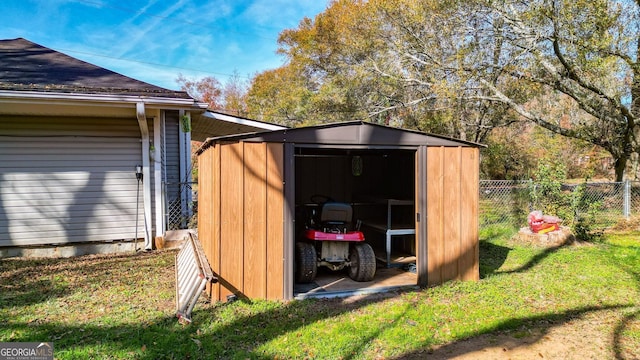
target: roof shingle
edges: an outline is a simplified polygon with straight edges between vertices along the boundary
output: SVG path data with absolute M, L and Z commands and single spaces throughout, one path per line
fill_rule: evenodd
M 37 44 L 22 38 L 7 40 L 0 40 L 0 90 L 54 92 L 81 94 L 97 94 L 141 96 L 186 99 L 192 98 L 185 92 L 167 89 L 134 79 L 86 62 Z

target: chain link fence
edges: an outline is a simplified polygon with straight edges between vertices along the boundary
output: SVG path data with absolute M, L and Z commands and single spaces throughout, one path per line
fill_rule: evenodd
M 480 180 L 480 227 L 495 225 L 507 225 L 517 227 L 527 226 L 527 215 L 534 210 L 538 210 L 534 195 L 538 185 L 532 181 Z M 591 224 L 593 228 L 602 229 L 612 226 L 621 219 L 627 218 L 640 214 L 640 182 L 625 181 L 625 182 L 591 183 L 562 186 L 562 191 L 566 193 L 578 191 L 580 186 L 584 185 L 580 200 L 581 204 L 592 205 L 595 210 L 595 223 Z M 583 208 L 577 208 L 577 212 L 589 210 Z
M 481 180 L 479 186 L 479 207 L 480 227 L 485 227 L 493 225 L 506 225 L 516 227 L 524 227 L 527 223 L 527 217 L 530 212 L 538 209 L 533 196 L 537 184 L 529 180 Z M 640 215 L 640 181 L 627 181 L 623 182 L 586 183 L 582 195 L 584 204 L 597 204 L 596 223 L 593 227 L 603 229 L 611 226 L 622 219 Z M 197 229 L 197 183 L 193 182 L 165 183 L 165 209 L 167 230 L 190 229 Z M 573 192 L 578 190 L 578 184 L 562 185 L 563 192 Z

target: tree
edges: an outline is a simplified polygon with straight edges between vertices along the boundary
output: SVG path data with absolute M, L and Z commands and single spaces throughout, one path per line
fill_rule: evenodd
M 310 92 L 303 84 L 300 77 L 293 71 L 291 67 L 287 66 L 272 70 L 269 70 L 255 76 L 251 81 L 251 85 L 246 96 L 246 101 L 249 113 L 253 118 L 263 121 L 269 121 L 288 126 L 296 126 L 301 124 L 303 119 L 307 118 L 306 109 Z
M 237 71 L 234 71 L 222 88 L 223 108 L 226 113 L 238 116 L 247 116 L 247 106 L 245 101 L 245 97 L 248 91 L 246 81 L 241 78 Z
M 398 38 L 408 39 L 394 42 L 395 51 L 414 65 L 435 68 L 436 79 L 445 91 L 436 92 L 439 97 L 455 101 L 481 111 L 485 105 L 503 112 L 505 105 L 520 118 L 533 122 L 555 133 L 588 142 L 606 149 L 615 160 L 616 180 L 621 181 L 628 159 L 640 150 L 636 140 L 637 97 L 640 93 L 638 74 L 638 2 L 600 0 L 594 1 L 546 0 L 523 2 L 518 0 L 498 1 L 465 2 L 465 7 L 437 8 L 430 16 L 442 16 L 441 20 L 430 22 L 429 31 L 425 33 L 408 14 L 389 1 L 380 1 L 379 9 Z M 412 71 L 409 65 L 395 71 L 388 65 L 384 71 L 404 81 L 421 81 L 430 85 L 435 83 L 433 75 Z M 561 102 L 554 102 L 551 112 L 546 106 L 537 106 L 550 97 L 568 99 L 573 103 L 565 107 Z M 574 103 L 580 110 L 564 122 L 564 116 L 558 116 L 558 109 L 572 111 Z M 429 9 L 417 4 L 409 14 L 426 14 Z M 429 36 L 434 32 L 444 35 L 446 44 L 442 45 L 435 36 Z
M 525 119 L 555 133 L 602 147 L 615 159 L 616 180 L 622 180 L 628 160 L 639 155 L 636 118 L 640 104 L 639 54 L 640 0 L 533 0 L 470 0 L 465 2 L 453 0 L 336 0 L 313 20 L 305 18 L 297 29 L 284 30 L 279 38 L 280 52 L 287 57 L 287 71 L 303 78 L 305 115 L 325 112 L 324 119 L 330 121 L 356 117 L 483 142 L 493 130 Z M 297 102 L 301 97 L 293 96 L 288 101 Z
M 493 103 L 481 98 L 464 97 L 469 75 L 459 70 L 460 60 L 470 49 L 465 32 L 468 28 L 468 4 L 454 1 L 438 1 L 382 0 L 356 1 L 338 0 L 331 3 L 325 12 L 316 16 L 315 20 L 304 19 L 297 29 L 284 30 L 279 37 L 280 52 L 287 57 L 287 67 L 293 69 L 298 76 L 304 77 L 310 93 L 310 108 L 319 113 L 325 112 L 325 119 L 331 121 L 358 118 L 448 135 L 475 141 L 482 141 L 494 127 L 508 125 L 516 120 L 515 114 L 508 106 Z
M 199 101 L 205 102 L 209 104 L 209 108 L 212 109 L 220 110 L 224 108 L 222 95 L 223 93 L 221 83 L 214 77 L 206 77 L 199 80 L 188 79 L 181 74 L 180 73 L 176 81 L 180 85 L 182 90 L 187 92 L 190 96 Z
M 569 137 L 583 140 L 606 149 L 615 160 L 616 181 L 622 180 L 628 160 L 640 150 L 636 138 L 640 85 L 638 57 L 639 43 L 638 15 L 640 8 L 639 2 L 597 0 L 593 1 L 539 0 L 524 4 L 517 1 L 489 1 L 484 19 L 500 24 L 499 31 L 505 39 L 499 69 L 508 81 L 514 81 L 539 89 L 544 93 L 563 93 L 579 107 L 584 114 L 564 124 L 534 107 L 528 106 L 532 98 L 519 99 L 505 91 L 502 83 L 496 84 L 488 81 L 485 74 L 478 73 L 478 81 L 491 94 L 482 98 L 507 105 L 521 116 L 551 131 Z

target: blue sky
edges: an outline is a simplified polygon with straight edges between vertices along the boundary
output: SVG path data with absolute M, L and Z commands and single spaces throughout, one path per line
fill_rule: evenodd
M 297 27 L 304 16 L 313 18 L 327 7 L 327 0 L 260 0 L 248 1 L 226 0 L 204 1 L 180 0 L 2 0 L 0 7 L 0 39 L 23 38 L 83 60 L 140 80 L 171 89 L 178 89 L 176 79 L 180 73 L 191 79 L 213 76 L 224 83 L 235 70 L 244 79 L 258 72 L 279 67 L 284 59 L 276 54 L 278 34 L 284 29 Z

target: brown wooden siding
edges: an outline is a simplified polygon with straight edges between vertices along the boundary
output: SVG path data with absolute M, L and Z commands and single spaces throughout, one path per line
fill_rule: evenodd
M 282 299 L 284 295 L 284 279 L 285 275 L 284 262 L 284 241 L 287 241 L 284 236 L 284 147 L 280 144 L 267 144 L 267 177 L 266 181 L 267 195 L 267 211 L 265 215 L 267 222 L 267 284 L 267 299 Z
M 213 147 L 211 150 L 198 158 L 199 177 L 202 179 L 207 179 L 207 181 L 200 181 L 198 188 L 200 201 L 198 205 L 199 206 L 199 210 L 197 214 L 198 218 L 198 230 L 200 234 L 212 234 L 212 229 L 213 205 L 211 199 L 204 199 L 205 194 L 212 194 L 212 189 L 213 185 L 211 173 L 213 169 L 211 164 L 214 153 Z M 205 254 L 210 254 L 213 241 L 202 242 L 202 244 Z M 208 285 L 207 291 L 211 295 L 212 288 Z M 212 260 L 210 257 L 208 260 L 213 268 Z
M 244 220 L 244 232 L 246 248 L 244 252 L 244 293 L 251 298 L 266 298 L 266 252 L 267 219 L 263 215 L 267 205 L 266 196 L 267 190 L 265 185 L 266 175 L 266 143 L 245 143 L 245 147 L 244 188 Z
M 213 300 L 224 300 L 228 295 L 235 294 L 242 297 L 257 298 L 282 299 L 284 271 L 283 264 L 283 207 L 284 203 L 283 182 L 283 146 L 279 144 L 251 143 L 236 143 L 211 146 L 199 156 L 199 236 L 213 271 L 220 278 L 220 284 L 213 284 L 209 290 Z
M 428 253 L 427 257 L 428 285 L 437 285 L 449 280 L 475 280 L 479 279 L 478 262 L 478 192 L 479 170 L 478 161 L 479 149 L 469 147 L 429 147 L 427 151 L 427 241 Z

